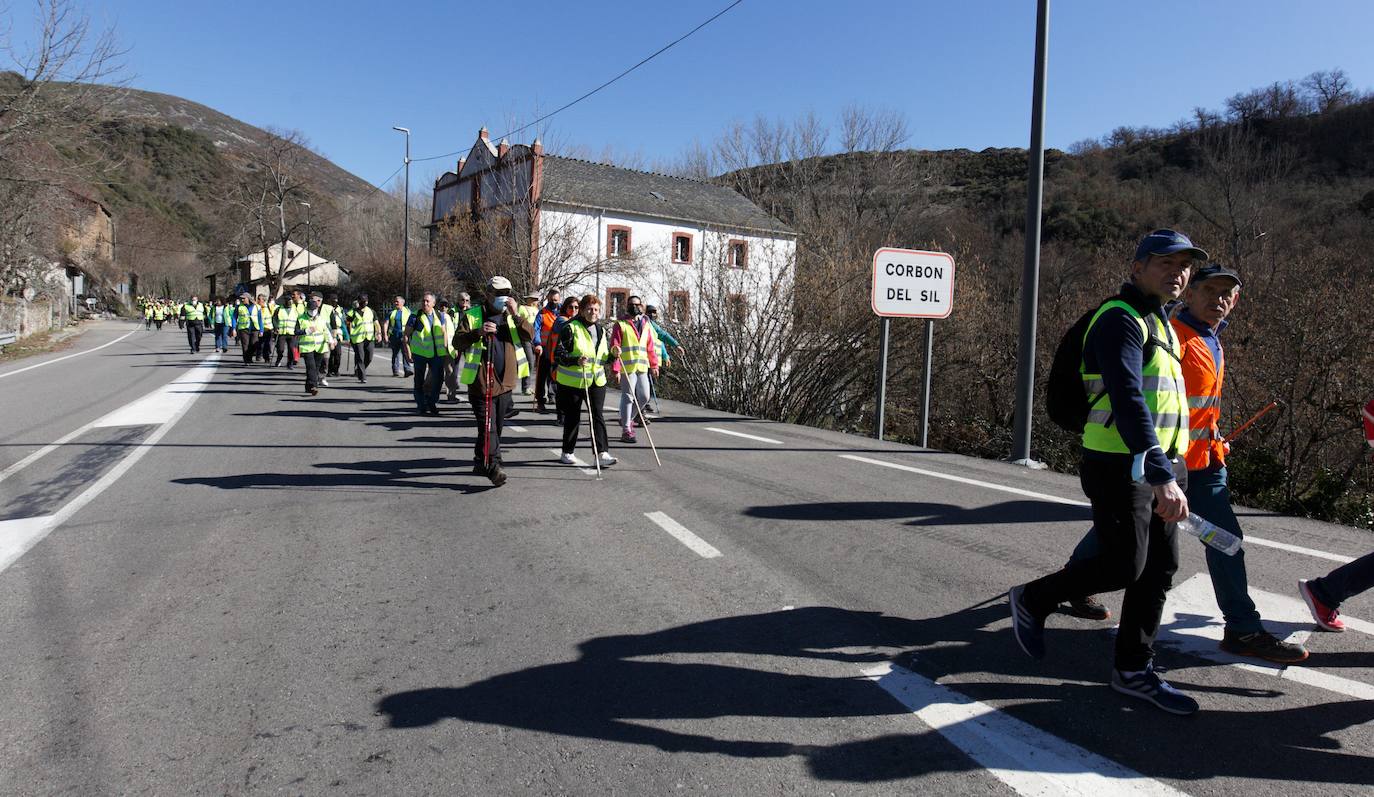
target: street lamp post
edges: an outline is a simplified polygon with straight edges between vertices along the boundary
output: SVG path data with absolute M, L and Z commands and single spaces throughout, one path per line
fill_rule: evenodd
M 311 268 L 311 251 L 313 244 L 313 230 L 311 222 L 312 207 L 309 202 L 298 201 L 298 204 L 307 207 L 307 265 L 306 269 L 307 283 L 307 291 L 311 288 L 312 277 Z M 285 263 L 282 268 L 285 269 Z
M 405 154 L 404 158 L 405 174 L 404 185 L 403 260 L 403 296 L 408 304 L 409 299 L 408 262 L 409 236 L 409 186 L 410 146 L 410 129 L 393 125 L 393 130 L 405 133 Z

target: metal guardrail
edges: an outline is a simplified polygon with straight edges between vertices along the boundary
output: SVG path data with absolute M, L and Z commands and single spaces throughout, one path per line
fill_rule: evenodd
M 0 332 L 0 349 L 3 349 L 4 346 L 13 344 L 17 342 L 18 338 L 17 332 Z

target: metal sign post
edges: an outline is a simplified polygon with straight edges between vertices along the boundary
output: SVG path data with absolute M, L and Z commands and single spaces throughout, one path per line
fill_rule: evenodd
M 880 318 L 879 363 L 876 416 L 876 436 L 880 441 L 884 437 L 887 364 L 890 317 L 926 318 L 923 406 L 922 414 L 921 445 L 926 447 L 928 439 L 934 320 L 948 317 L 952 310 L 954 271 L 954 259 L 945 253 L 889 248 L 883 248 L 875 252 L 871 296 L 871 308 Z

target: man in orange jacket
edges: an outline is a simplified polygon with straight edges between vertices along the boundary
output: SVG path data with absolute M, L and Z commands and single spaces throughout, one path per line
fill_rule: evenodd
M 1226 318 L 1234 309 L 1240 296 L 1241 280 L 1235 271 L 1213 262 L 1197 268 L 1183 296 L 1183 306 L 1170 321 L 1182 347 L 1182 367 L 1189 405 L 1189 444 L 1185 457 L 1188 473 L 1186 493 L 1189 510 L 1240 537 L 1244 537 L 1231 505 L 1225 460 L 1229 447 L 1219 432 L 1220 404 L 1226 366 L 1219 336 L 1227 326 Z M 1208 569 L 1226 625 L 1220 649 L 1231 654 L 1287 664 L 1303 661 L 1309 655 L 1302 646 L 1282 641 L 1265 631 L 1253 600 L 1249 596 L 1243 548 L 1231 557 L 1210 547 L 1204 547 Z M 1070 613 L 1091 619 L 1107 619 L 1111 613 L 1091 595 L 1071 603 Z M 1090 553 L 1097 540 L 1091 530 L 1072 557 L 1078 560 Z

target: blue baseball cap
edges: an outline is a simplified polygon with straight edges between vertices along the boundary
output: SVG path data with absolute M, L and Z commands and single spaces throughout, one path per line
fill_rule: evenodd
M 1172 254 L 1183 251 L 1190 251 L 1195 260 L 1204 261 L 1210 259 L 1206 251 L 1194 246 L 1189 237 L 1182 233 L 1168 229 L 1158 229 L 1144 237 L 1136 249 L 1134 260 L 1139 261 L 1147 260 L 1150 255 L 1160 256 Z

